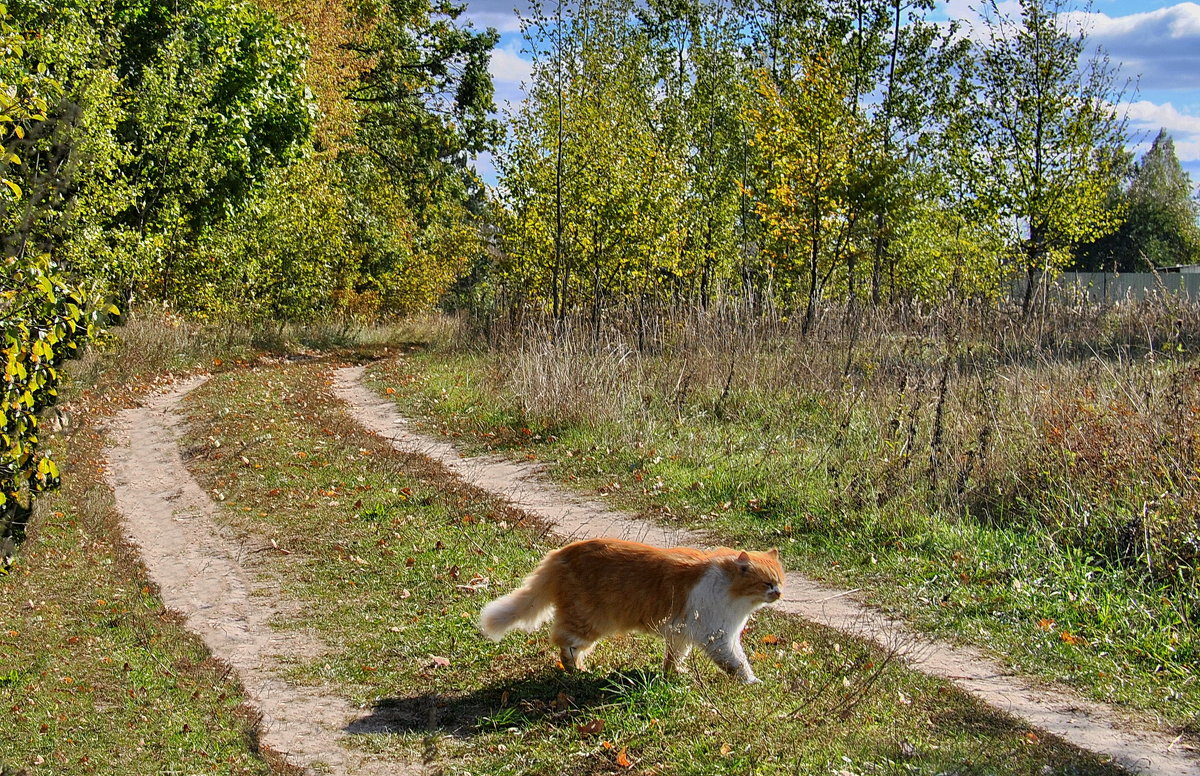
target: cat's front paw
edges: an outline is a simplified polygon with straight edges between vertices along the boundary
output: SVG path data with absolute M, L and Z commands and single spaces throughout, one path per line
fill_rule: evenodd
M 742 683 L 746 685 L 751 685 L 761 683 L 761 680 L 751 673 L 747 675 L 742 677 L 741 678 Z

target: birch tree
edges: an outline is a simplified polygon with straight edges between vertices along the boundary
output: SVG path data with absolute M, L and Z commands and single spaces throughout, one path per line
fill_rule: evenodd
M 1081 62 L 1085 36 L 1065 30 L 1058 15 L 1069 9 L 1063 0 L 1019 0 L 1020 19 L 1005 14 L 996 0 L 984 4 L 985 36 L 978 53 L 978 82 L 973 111 L 977 121 L 977 149 L 989 173 L 981 179 L 982 195 L 993 200 L 1013 225 L 1011 241 L 1015 266 L 1027 275 L 1023 309 L 1029 312 L 1036 278 L 1060 269 L 1071 260 L 1071 246 L 1112 232 L 1120 222 L 1108 195 L 1120 174 L 1125 125 L 1112 106 L 1120 101 L 1115 72 L 1104 57 Z

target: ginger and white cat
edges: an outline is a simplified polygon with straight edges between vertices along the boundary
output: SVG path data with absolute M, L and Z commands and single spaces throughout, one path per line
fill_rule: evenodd
M 784 576 L 776 548 L 765 552 L 742 552 L 725 548 L 709 551 L 686 548 L 661 549 L 640 543 L 613 539 L 595 539 L 576 542 L 549 553 L 518 589 L 488 604 L 481 613 L 479 627 L 488 637 L 498 641 L 511 630 L 533 631 L 553 616 L 552 642 L 560 648 L 562 664 L 568 670 L 583 670 L 584 661 L 601 637 L 636 630 L 661 634 L 666 642 L 665 669 L 682 671 L 682 662 L 693 646 L 699 647 L 726 672 L 747 684 L 757 681 L 739 640 L 746 621 L 757 608 L 780 599 Z

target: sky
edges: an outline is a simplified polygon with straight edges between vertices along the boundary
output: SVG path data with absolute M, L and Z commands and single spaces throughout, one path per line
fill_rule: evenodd
M 1131 86 L 1118 108 L 1127 114 L 1131 147 L 1139 159 L 1162 127 L 1173 137 L 1176 153 L 1195 186 L 1200 188 L 1200 3 L 1163 0 L 1094 0 L 1089 12 L 1074 12 L 1071 21 L 1082 26 L 1091 48 L 1101 47 L 1120 68 L 1121 81 L 1130 80 Z M 514 5 L 523 5 L 525 0 L 468 0 L 466 16 L 478 27 L 494 27 L 502 34 L 490 67 L 496 87 L 497 104 L 502 110 L 507 102 L 515 108 L 523 96 L 521 84 L 529 76 L 530 64 L 521 51 L 522 41 Z M 959 19 L 968 22 L 977 18 L 972 8 L 979 0 L 950 0 L 939 2 L 931 20 Z M 478 167 L 485 180 L 495 182 L 489 158 L 481 158 Z M 1001 9 L 1018 7 L 1014 0 L 1001 0 Z

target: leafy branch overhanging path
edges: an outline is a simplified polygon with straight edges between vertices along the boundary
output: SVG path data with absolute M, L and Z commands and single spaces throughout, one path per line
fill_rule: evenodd
M 899 650 L 905 663 L 917 671 L 948 680 L 988 704 L 1089 751 L 1109 756 L 1118 764 L 1135 773 L 1188 776 L 1200 773 L 1200 760 L 1173 746 L 1172 738 L 1122 718 L 1114 708 L 1058 689 L 1040 686 L 1006 668 L 978 650 L 935 641 L 912 630 L 903 622 L 857 602 L 847 591 L 828 587 L 792 573 L 788 578 L 784 598 L 773 606 L 782 611 Z M 609 537 L 633 539 L 661 546 L 684 544 L 703 546 L 707 538 L 696 532 L 667 529 L 585 499 L 548 483 L 535 465 L 516 463 L 492 456 L 464 458 L 453 445 L 411 431 L 391 400 L 376 395 L 362 384 L 364 366 L 342 368 L 335 373 L 334 389 L 361 425 L 389 440 L 398 451 L 421 453 L 439 462 L 471 485 L 507 498 L 515 506 L 556 526 L 555 532 L 566 539 Z

